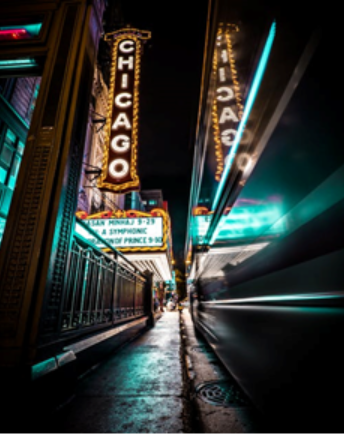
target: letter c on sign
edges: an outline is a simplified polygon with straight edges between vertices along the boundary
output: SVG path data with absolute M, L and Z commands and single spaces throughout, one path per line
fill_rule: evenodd
M 134 51 L 134 41 L 132 40 L 124 40 L 126 41 L 122 41 L 119 45 L 119 48 L 122 53 L 130 53 Z
M 115 105 L 118 107 L 122 108 L 126 108 L 132 105 L 132 101 L 131 100 L 132 96 L 130 93 L 126 92 L 122 92 L 115 97 Z M 127 101 L 122 101 L 123 99 L 127 99 Z
M 111 142 L 111 146 L 112 150 L 119 153 L 123 153 L 129 150 L 130 146 L 130 140 L 128 136 L 124 135 L 118 135 L 114 137 Z
M 221 87 L 217 89 L 217 93 L 225 92 L 227 94 L 224 96 L 221 95 L 217 96 L 217 100 L 223 102 L 231 100 L 233 97 L 234 99 L 234 93 L 232 89 L 233 88 L 227 87 Z
M 113 161 L 112 161 L 109 166 L 109 173 L 111 177 L 116 178 L 122 178 L 128 174 L 129 170 L 129 166 L 128 162 L 123 159 L 117 159 Z

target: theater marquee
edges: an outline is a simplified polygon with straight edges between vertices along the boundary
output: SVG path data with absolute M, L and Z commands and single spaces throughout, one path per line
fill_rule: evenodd
M 121 194 L 131 191 L 138 191 L 140 186 L 139 178 L 137 172 L 138 123 L 139 111 L 139 89 L 141 50 L 142 41 L 151 38 L 150 32 L 141 31 L 136 29 L 123 29 L 106 35 L 106 40 L 112 41 L 112 59 L 108 103 L 108 107 L 102 167 L 102 172 L 97 185 L 99 189 Z
M 114 248 L 124 253 L 155 252 L 166 252 L 171 246 L 170 232 L 171 233 L 169 216 L 163 209 L 155 208 L 150 213 L 134 210 L 120 211 L 105 211 L 95 214 L 89 215 L 83 211 L 77 212 L 76 216 L 92 229 L 97 234 Z M 99 239 L 80 225 L 76 224 L 76 231 L 86 239 L 105 251 L 109 251 Z
M 122 250 L 132 248 L 161 248 L 163 245 L 163 217 L 149 217 L 147 218 L 132 218 L 110 219 L 94 219 L 84 220 L 84 223 L 88 224 L 94 231 L 115 248 Z M 103 244 L 100 240 L 94 237 L 85 230 L 82 234 L 79 227 L 79 233 L 98 247 L 102 248 Z

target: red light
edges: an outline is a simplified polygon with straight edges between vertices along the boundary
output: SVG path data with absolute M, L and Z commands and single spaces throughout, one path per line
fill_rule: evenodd
M 5 40 L 22 39 L 26 39 L 31 38 L 31 36 L 27 30 L 23 29 L 11 29 L 7 30 L 0 30 L 0 40 Z

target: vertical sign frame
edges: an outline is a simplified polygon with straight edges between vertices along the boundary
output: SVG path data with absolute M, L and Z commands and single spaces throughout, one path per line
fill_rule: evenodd
M 215 82 L 215 96 L 213 101 L 212 112 L 213 133 L 214 137 L 216 165 L 215 180 L 220 181 L 229 153 L 229 148 L 232 147 L 243 112 L 243 107 L 242 100 L 233 51 L 231 39 L 231 33 L 239 32 L 239 27 L 234 24 L 228 24 L 219 26 L 216 38 L 213 60 L 213 71 Z
M 119 194 L 140 190 L 140 183 L 137 170 L 138 125 L 139 113 L 139 94 L 140 66 L 142 46 L 142 41 L 150 38 L 152 33 L 135 29 L 125 28 L 106 35 L 104 40 L 112 42 L 112 58 L 106 122 L 101 176 L 98 178 L 97 187 L 101 190 Z

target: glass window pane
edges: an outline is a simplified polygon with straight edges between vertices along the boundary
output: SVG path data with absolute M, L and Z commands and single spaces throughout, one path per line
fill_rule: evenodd
M 2 240 L 2 239 L 5 228 L 6 223 L 6 219 L 5 219 L 1 217 L 0 218 L 0 245 Z
M 0 183 L 4 184 L 6 180 L 7 174 L 7 170 L 0 166 Z
M 15 146 L 16 140 L 16 135 L 9 129 L 7 129 L 5 140 L 7 143 L 12 145 Z
M 19 141 L 17 148 L 17 150 L 22 156 L 24 152 L 25 144 L 23 142 Z
M 11 202 L 13 193 L 13 191 L 5 186 L 4 188 L 4 192 L 3 192 L 1 201 L 0 206 L 0 211 L 2 214 L 7 216 L 7 214 L 8 214 Z
M 1 162 L 7 166 L 10 166 L 13 154 L 13 150 L 9 148 L 6 144 L 4 144 L 0 157 Z
M 11 170 L 10 177 L 8 186 L 12 189 L 14 189 L 16 184 L 16 181 L 20 165 L 21 159 L 21 157 L 17 155 L 15 155 L 14 161 Z

